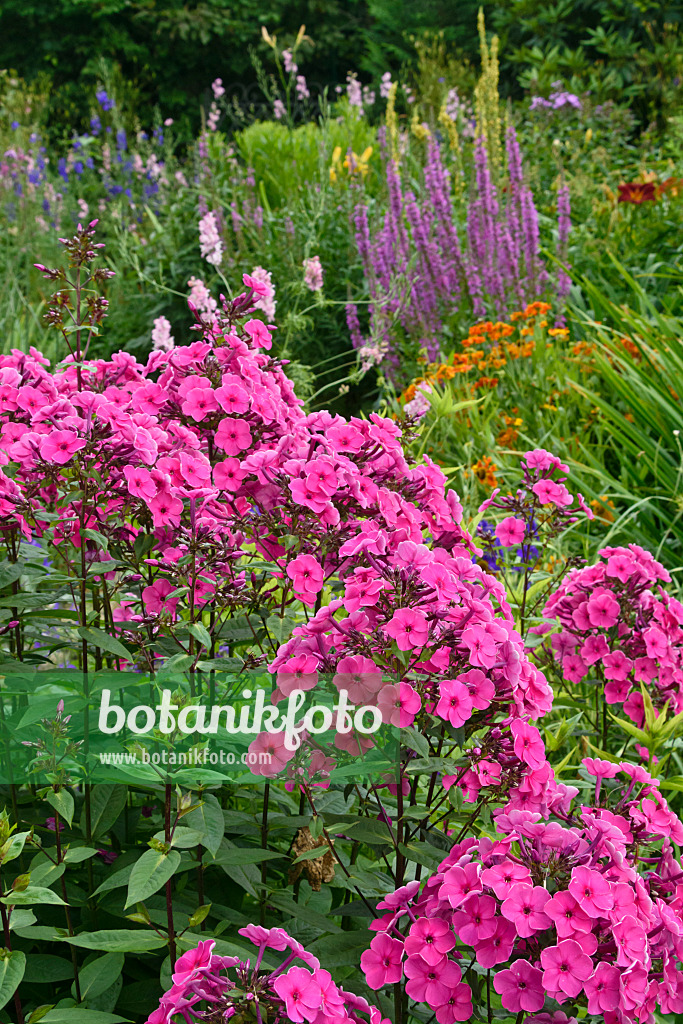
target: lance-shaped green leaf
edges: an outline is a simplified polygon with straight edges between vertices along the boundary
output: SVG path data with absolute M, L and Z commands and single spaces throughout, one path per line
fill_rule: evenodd
M 139 859 L 134 866 L 129 879 L 127 898 L 124 909 L 138 902 L 142 902 L 157 891 L 170 879 L 180 863 L 181 856 L 177 850 L 172 850 L 167 853 L 149 848 Z
M 133 659 L 132 653 L 118 640 L 97 627 L 80 626 L 77 633 L 90 644 L 95 647 L 103 650 L 125 660 L 129 661 Z
M 26 964 L 26 958 L 24 952 L 16 950 L 11 951 L 4 949 L 0 955 L 0 1008 L 4 1007 L 14 994 L 24 975 Z

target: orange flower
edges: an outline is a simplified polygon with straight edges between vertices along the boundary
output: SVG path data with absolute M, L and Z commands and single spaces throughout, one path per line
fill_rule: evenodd
M 488 487 L 493 488 L 497 486 L 497 479 L 496 475 L 497 465 L 493 463 L 490 457 L 486 456 L 478 461 L 470 467 L 470 472 L 481 483 Z

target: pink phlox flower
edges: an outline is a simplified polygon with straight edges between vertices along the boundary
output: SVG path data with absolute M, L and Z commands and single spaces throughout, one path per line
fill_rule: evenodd
M 508 517 L 500 522 L 496 527 L 495 534 L 503 547 L 509 547 L 521 544 L 524 538 L 526 530 L 526 525 L 525 521 L 517 517 Z
M 157 485 L 148 470 L 142 467 L 134 467 L 129 465 L 124 467 L 124 474 L 126 478 L 128 490 L 131 495 L 139 498 L 147 502 L 154 498 L 157 492 Z
M 172 976 L 173 984 L 180 985 L 186 984 L 192 977 L 207 973 L 211 969 L 212 951 L 216 944 L 214 939 L 200 941 L 197 947 L 187 951 L 177 959 Z
M 226 452 L 227 456 L 234 456 L 249 448 L 252 442 L 252 437 L 249 424 L 243 420 L 225 417 L 220 423 L 214 437 L 214 441 L 217 446 Z
M 377 699 L 377 706 L 381 713 L 383 722 L 399 728 L 406 728 L 410 726 L 421 707 L 422 701 L 416 690 L 406 682 L 382 686 Z
M 511 723 L 510 729 L 514 738 L 514 751 L 517 757 L 532 769 L 541 768 L 545 761 L 545 747 L 538 729 L 520 720 L 516 720 Z
M 585 983 L 584 991 L 588 998 L 588 1012 L 595 1015 L 602 1016 L 606 1013 L 611 1013 L 617 1009 L 620 999 L 620 973 L 617 967 L 604 962 L 598 962 L 594 974 Z
M 167 599 L 169 595 L 179 588 L 165 578 L 159 578 L 150 585 L 144 588 L 142 592 L 142 600 L 147 614 L 160 614 L 164 612 L 169 612 L 175 617 L 178 598 Z
M 272 347 L 272 334 L 266 325 L 261 320 L 255 319 L 247 321 L 244 325 L 244 330 L 250 338 L 254 347 L 258 348 L 262 347 L 268 350 Z
M 539 501 L 542 505 L 551 504 L 561 507 L 571 504 L 572 497 L 564 484 L 560 484 L 548 479 L 542 479 L 532 485 L 532 491 L 538 497 Z
M 216 487 L 222 490 L 226 490 L 232 492 L 238 490 L 247 474 L 246 470 L 242 469 L 239 459 L 232 457 L 224 460 L 216 464 L 213 468 L 213 477 Z
M 40 455 L 46 461 L 63 465 L 70 461 L 74 454 L 85 447 L 87 443 L 86 438 L 81 438 L 72 430 L 56 430 L 45 436 L 40 445 Z
M 588 933 L 592 928 L 592 921 L 569 892 L 559 891 L 544 905 L 544 912 L 554 924 L 559 938 L 575 938 L 578 933 Z
M 541 971 L 523 959 L 518 959 L 512 963 L 510 968 L 498 972 L 494 977 L 494 989 L 500 994 L 503 1007 L 510 1012 L 516 1013 L 523 1011 L 534 1013 L 542 1008 L 545 1000 L 545 993 L 543 987 L 543 976 Z
M 613 905 L 613 898 L 610 882 L 598 871 L 584 867 L 574 867 L 568 889 L 579 905 L 590 918 L 598 918 L 606 915 Z
M 318 678 L 317 666 L 319 661 L 312 655 L 301 654 L 291 659 L 278 669 L 277 676 L 277 684 L 284 697 L 288 697 L 293 690 L 301 690 L 306 691 L 312 689 L 317 684 Z
M 609 629 L 615 625 L 619 617 L 621 609 L 619 603 L 613 594 L 609 590 L 600 589 L 592 594 L 587 603 L 587 610 L 591 626 Z
M 551 923 L 550 919 L 544 911 L 545 906 L 551 896 L 544 887 L 518 883 L 512 887 L 501 908 L 502 915 L 514 924 L 520 937 L 524 938 L 532 936 L 537 932 L 549 927 Z
M 496 921 L 496 927 L 492 936 L 480 940 L 475 948 L 477 962 L 484 968 L 489 969 L 508 960 L 518 935 L 513 924 L 500 916 Z
M 456 680 L 444 680 L 439 685 L 440 698 L 436 707 L 436 714 L 456 728 L 462 726 L 471 717 L 473 710 L 473 702 L 469 691 L 463 683 Z
M 482 893 L 482 883 L 479 864 L 469 863 L 463 867 L 456 865 L 448 869 L 444 876 L 439 892 L 440 898 L 447 899 L 453 909 L 460 907 L 474 893 Z
M 403 973 L 402 961 L 403 951 L 403 944 L 396 939 L 392 938 L 385 934 L 381 933 L 373 937 L 369 949 L 363 952 L 360 959 L 361 967 L 370 988 L 375 989 L 381 988 L 386 984 L 395 984 L 401 980 Z
M 579 943 L 572 939 L 564 939 L 556 945 L 543 949 L 541 953 L 541 964 L 543 968 L 543 986 L 549 995 L 562 1001 L 563 996 L 575 998 L 583 991 L 584 984 L 593 974 L 593 964 L 590 956 L 584 953 Z
M 406 651 L 423 647 L 427 642 L 429 631 L 429 625 L 423 612 L 414 609 L 402 608 L 396 611 L 390 621 L 384 625 L 384 631 L 396 641 L 399 650 Z
M 293 966 L 284 974 L 274 979 L 272 987 L 285 1004 L 287 1016 L 296 1024 L 300 1024 L 305 1020 L 311 1022 L 317 1017 L 321 1003 L 321 988 L 312 973 L 304 968 Z
M 250 404 L 249 395 L 247 391 L 238 379 L 227 382 L 224 378 L 222 385 L 216 389 L 213 393 L 218 403 L 223 411 L 230 415 L 239 415 L 247 412 Z
M 315 595 L 323 589 L 324 581 L 323 569 L 319 562 L 311 555 L 302 554 L 287 564 L 286 573 L 292 582 L 295 593 L 306 603 L 313 604 Z
M 490 895 L 471 895 L 461 907 L 453 916 L 453 928 L 464 943 L 473 946 L 493 936 L 496 929 L 496 903 Z
M 435 964 L 441 962 L 446 954 L 455 946 L 455 937 L 446 920 L 421 918 L 411 926 L 410 932 L 405 942 L 405 951 L 408 956 L 419 955 L 429 964 Z
M 506 899 L 513 887 L 520 882 L 528 884 L 532 881 L 529 869 L 522 864 L 509 860 L 505 860 L 490 868 L 484 868 L 481 875 L 483 884 L 492 889 L 499 900 Z
M 248 763 L 251 773 L 268 777 L 272 777 L 280 773 L 295 755 L 295 750 L 288 750 L 285 746 L 285 733 L 276 733 L 262 732 L 249 744 L 248 751 L 249 756 Z

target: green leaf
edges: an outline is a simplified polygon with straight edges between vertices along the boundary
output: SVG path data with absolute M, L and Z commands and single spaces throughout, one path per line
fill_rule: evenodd
M 212 794 L 202 794 L 202 804 L 190 812 L 184 817 L 184 824 L 202 834 L 201 844 L 215 857 L 217 853 L 224 834 L 225 825 L 223 811 L 217 798 Z
M 93 836 L 101 836 L 108 832 L 116 821 L 126 804 L 127 796 L 127 788 L 123 785 L 100 784 L 92 786 L 90 791 L 91 797 L 91 827 Z M 86 835 L 86 827 L 85 804 L 84 805 L 80 820 L 81 834 Z
M 4 950 L 0 959 L 0 1008 L 4 1007 L 14 994 L 24 975 L 26 964 L 26 956 L 22 951 L 14 950 Z
M 79 971 L 79 980 L 81 995 L 81 1002 L 96 998 L 110 988 L 122 972 L 125 960 L 124 954 L 120 952 L 110 952 L 89 963 Z M 72 988 L 72 996 L 76 999 L 75 982 Z
M 64 936 L 62 940 L 80 948 L 113 952 L 144 952 L 157 949 L 167 944 L 167 940 L 163 937 L 150 930 L 137 930 L 113 929 L 82 933 L 73 937 Z
M 171 844 L 174 848 L 181 849 L 194 849 L 201 843 L 202 835 L 194 829 L 182 827 L 177 827 L 174 832 Z M 165 843 L 165 831 L 159 831 L 153 838 Z
M 8 905 L 22 906 L 42 904 L 47 905 L 65 905 L 64 900 L 50 889 L 38 886 L 29 886 L 21 892 L 12 893 L 0 900 L 3 904 Z
M 63 788 L 57 791 L 51 790 L 45 795 L 45 799 L 58 813 L 71 828 L 74 811 L 74 799 L 70 792 Z
M 429 870 L 435 869 L 445 856 L 445 852 L 438 850 L 430 844 L 423 841 L 413 841 L 407 844 L 399 843 L 398 846 L 399 851 L 410 861 L 416 862 Z
M 127 898 L 124 909 L 138 902 L 142 902 L 157 891 L 170 879 L 180 863 L 181 856 L 178 851 L 172 850 L 167 854 L 149 848 L 139 859 L 134 866 L 129 881 Z
M 648 734 L 628 721 L 621 719 L 609 712 L 611 718 L 619 727 L 637 740 L 642 745 L 649 748 L 652 744 L 652 741 Z
M 206 918 L 210 912 L 212 904 L 206 904 L 197 908 L 197 910 L 189 917 L 188 926 L 192 928 L 198 927 Z
M 113 1014 L 83 1008 L 77 1007 L 61 1007 L 53 1009 L 39 1019 L 46 1024 L 125 1024 L 126 1018 Z
M 278 853 L 273 851 L 256 848 L 245 848 L 233 847 L 226 849 L 224 848 L 216 859 L 221 866 L 232 866 L 249 865 L 275 859 L 282 859 L 284 855 Z
M 17 858 L 22 853 L 26 840 L 30 833 L 28 832 L 22 832 L 18 833 L 14 833 L 0 849 L 0 863 L 7 863 Z
M 130 864 L 125 867 L 108 876 L 94 892 L 94 896 L 104 893 L 123 886 L 127 886 L 134 866 L 134 864 Z
M 0 564 L 0 588 L 3 588 L 20 579 L 25 567 L 24 561 L 12 562 L 8 560 L 3 560 Z
M 36 984 L 48 984 L 53 982 L 73 979 L 73 965 L 71 961 L 57 956 L 46 954 L 29 954 L 27 958 L 26 969 L 23 980 L 27 983 Z
M 78 626 L 78 634 L 92 646 L 99 648 L 127 661 L 133 661 L 133 655 L 121 642 L 104 631 L 96 627 Z
M 198 622 L 196 623 L 189 624 L 185 627 L 192 637 L 199 641 L 208 651 L 211 647 L 212 641 L 209 632 L 203 624 Z
M 295 865 L 301 862 L 321 858 L 328 852 L 329 848 L 328 844 L 325 844 L 318 847 L 305 851 L 292 861 L 292 864 Z
M 405 738 L 405 745 L 414 750 L 425 758 L 429 757 L 430 749 L 429 742 L 422 734 L 412 727 L 408 727 L 403 730 Z
M 70 847 L 65 851 L 64 862 L 67 864 L 73 864 L 80 863 L 89 859 L 97 853 L 96 849 L 83 846 L 85 847 Z

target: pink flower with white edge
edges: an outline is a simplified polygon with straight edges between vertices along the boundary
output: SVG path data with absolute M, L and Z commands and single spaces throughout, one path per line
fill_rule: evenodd
M 40 444 L 40 455 L 46 461 L 63 465 L 70 461 L 74 454 L 85 447 L 87 442 L 84 438 L 80 438 L 73 430 L 56 430 L 47 435 Z
M 406 651 L 423 647 L 427 641 L 429 632 L 429 627 L 426 617 L 423 612 L 413 609 L 403 608 L 397 610 L 390 621 L 383 627 L 385 632 L 395 639 L 399 650 Z
M 503 547 L 509 547 L 521 544 L 524 538 L 526 527 L 524 520 L 516 517 L 508 517 L 500 522 L 496 527 L 495 532 L 496 536 Z
M 214 940 L 203 940 L 198 943 L 197 947 L 186 951 L 176 962 L 172 977 L 174 984 L 181 985 L 185 983 L 193 976 L 207 972 L 210 968 L 212 951 L 216 944 Z

